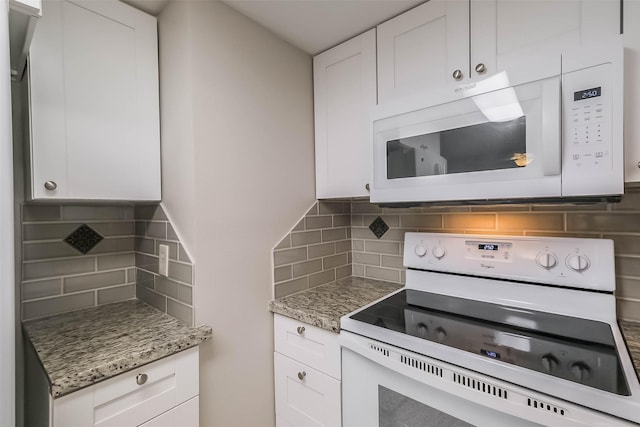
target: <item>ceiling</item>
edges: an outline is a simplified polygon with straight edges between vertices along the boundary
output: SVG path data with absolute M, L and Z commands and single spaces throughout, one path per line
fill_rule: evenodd
M 259 23 L 283 39 L 312 55 L 319 53 L 367 30 L 386 20 L 403 12 L 425 1 L 423 0 L 221 0 L 226 4 L 246 16 Z M 170 0 L 122 0 L 146 12 L 157 16 Z M 216 1 L 214 0 L 190 0 L 194 1 Z

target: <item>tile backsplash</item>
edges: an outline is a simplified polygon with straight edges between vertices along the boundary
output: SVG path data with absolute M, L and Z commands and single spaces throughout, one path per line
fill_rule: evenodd
M 192 299 L 193 267 L 170 223 L 159 205 L 145 206 L 96 206 L 49 204 L 24 204 L 22 208 L 22 282 L 21 290 L 22 316 L 25 320 L 137 297 L 188 324 L 193 324 L 193 303 Z M 84 254 L 63 240 L 84 224 L 104 238 Z M 170 247 L 169 277 L 163 277 L 158 274 L 157 246 L 162 242 Z
M 620 203 L 584 205 L 505 205 L 483 206 L 429 207 L 401 209 L 381 208 L 364 200 L 352 200 L 342 211 L 350 213 L 349 232 L 351 249 L 348 253 L 353 276 L 378 279 L 399 283 L 405 282 L 405 270 L 402 263 L 404 232 L 417 231 L 474 234 L 562 236 L 569 237 L 605 238 L 614 240 L 617 283 L 617 292 L 619 316 L 626 319 L 640 320 L 640 188 L 627 188 Z M 278 270 L 282 266 L 276 263 L 274 271 L 276 298 L 311 287 L 304 280 L 297 282 L 290 277 L 292 269 Z M 375 235 L 370 226 L 379 216 L 389 228 L 380 238 Z M 304 256 L 311 246 L 292 246 L 291 256 Z M 302 220 L 290 234 L 302 231 Z M 276 253 L 281 249 L 275 249 L 274 260 L 278 260 Z M 332 202 L 320 201 L 317 206 Z

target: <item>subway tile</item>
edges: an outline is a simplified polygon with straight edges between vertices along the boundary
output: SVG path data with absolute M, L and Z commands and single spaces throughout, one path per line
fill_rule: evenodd
M 97 292 L 98 305 L 100 305 L 114 302 L 132 299 L 136 298 L 136 288 L 135 284 L 129 284 L 127 285 L 119 286 L 103 289 L 99 289 Z
M 190 305 L 193 303 L 193 299 L 192 288 L 183 284 L 179 283 L 167 278 L 160 276 L 156 277 L 155 291 L 162 294 Z
M 291 246 L 291 234 L 287 234 L 275 247 L 274 250 L 284 249 L 292 247 Z
M 352 274 L 352 266 L 353 265 L 350 264 L 336 268 L 336 280 L 351 276 Z
M 294 263 L 302 261 L 307 260 L 307 247 L 300 247 L 302 248 L 287 249 L 274 252 L 274 264 L 277 266 Z
M 351 237 L 351 228 L 347 228 L 346 231 L 346 237 L 347 239 L 351 239 L 352 235 Z
M 136 266 L 135 254 L 132 252 L 127 253 L 107 255 L 101 255 L 97 256 L 98 270 L 106 270 L 122 268 L 127 268 Z
M 640 255 L 640 235 L 615 235 L 605 234 L 603 237 L 607 239 L 612 239 L 614 242 L 614 250 L 617 255 Z
M 24 282 L 22 285 L 22 301 L 39 298 L 42 298 L 62 294 L 62 278 L 56 278 L 58 279 L 45 280 L 30 282 Z
M 597 230 L 603 232 L 628 232 L 633 233 L 638 231 L 640 222 L 640 214 L 628 213 L 615 213 L 617 214 L 605 213 L 600 214 L 594 213 L 589 214 L 575 213 L 569 213 L 567 216 L 567 231 L 590 231 Z
M 155 254 L 159 255 L 160 251 L 159 246 L 161 244 L 167 245 L 169 248 L 169 258 L 172 260 L 178 260 L 178 243 L 176 242 L 172 242 L 164 240 L 156 240 L 155 249 Z
M 348 259 L 348 263 L 351 264 L 352 262 L 352 252 L 348 252 L 347 255 Z
M 355 226 L 360 227 L 364 226 L 364 221 L 363 223 L 364 217 L 364 215 L 351 215 L 351 226 L 353 227 Z
M 441 229 L 443 224 L 442 215 L 438 214 L 422 214 L 420 215 L 406 215 L 400 216 L 400 221 L 401 227 L 405 228 L 409 228 L 429 230 L 434 230 Z
M 193 276 L 193 269 L 191 265 L 172 261 L 169 261 L 169 278 L 189 284 L 192 284 Z
M 109 272 L 88 274 L 79 276 L 65 277 L 63 280 L 63 293 L 69 293 L 90 290 L 115 285 L 126 284 L 126 270 L 118 270 Z
M 28 204 L 24 204 L 22 207 L 22 215 L 23 221 L 27 222 L 34 221 L 56 221 L 60 220 L 61 216 L 61 205 L 50 205 Z
M 177 319 L 183 323 L 188 326 L 193 326 L 193 308 L 191 307 L 169 299 L 167 302 L 167 313 Z
M 520 214 L 498 213 L 497 228 L 499 231 L 522 230 L 551 230 L 564 231 L 564 215 L 561 213 L 542 213 Z
M 609 205 L 604 203 L 598 204 L 589 204 L 583 205 L 564 204 L 552 205 L 531 205 L 530 207 L 532 212 L 568 212 L 577 211 L 598 212 L 607 211 Z
M 640 211 L 640 192 L 636 189 L 630 190 L 625 188 L 625 193 L 622 197 L 620 203 L 613 203 L 609 205 L 613 211 Z
M 60 239 L 61 240 L 65 238 L 81 225 L 81 223 L 63 223 L 41 224 L 36 223 L 32 224 L 23 224 L 23 240 L 26 241 L 47 240 Z
M 398 283 L 400 282 L 400 275 L 398 270 L 366 266 L 365 269 L 365 276 L 368 278 L 376 279 Z
M 314 245 L 308 246 L 308 258 L 311 259 L 317 258 L 329 255 L 332 255 L 336 253 L 336 243 L 330 242 L 329 243 L 325 243 Z
M 292 247 L 297 247 L 302 246 L 319 243 L 321 242 L 321 231 L 317 230 L 315 231 L 293 232 L 291 234 L 291 243 Z
M 160 205 L 154 204 L 156 205 L 139 205 L 135 206 L 135 219 L 151 220 L 166 221 L 169 220 Z
M 494 230 L 496 227 L 496 216 L 493 214 L 446 214 L 443 216 L 444 222 L 444 228 L 449 229 L 461 229 Z
M 316 202 L 307 212 L 305 216 L 305 217 L 318 215 L 319 210 L 318 209 L 318 203 Z
M 422 213 L 422 208 L 420 207 L 402 208 L 384 207 L 386 208 L 382 208 L 382 213 L 385 214 L 397 215 L 400 214 L 417 214 Z
M 146 222 L 146 236 L 161 239 L 166 239 L 167 235 L 167 222 Z
M 112 238 L 106 238 L 99 242 L 95 247 L 90 250 L 88 254 L 92 255 L 99 254 L 119 252 L 131 252 L 135 250 L 135 237 L 116 237 Z M 78 251 L 77 254 L 81 254 Z
M 95 268 L 95 257 L 79 257 L 77 258 L 49 261 L 41 261 L 24 263 L 23 274 L 23 280 L 28 280 L 57 277 L 84 273 L 93 272 Z
M 363 225 L 368 227 L 380 216 L 386 224 L 390 227 L 394 227 L 396 228 L 400 226 L 400 216 L 396 215 L 363 215 Z
M 110 221 L 123 220 L 127 219 L 125 215 L 125 211 L 123 206 L 90 206 L 68 205 L 62 205 L 62 219 L 66 221 L 93 221 L 91 220 Z
M 154 239 L 147 238 L 141 237 L 136 237 L 135 242 L 135 251 L 143 253 L 150 255 L 155 255 L 156 253 L 155 249 L 155 244 Z
M 363 240 L 359 240 L 353 239 L 351 240 L 352 244 L 352 250 L 354 251 L 358 251 L 362 252 L 364 251 L 364 247 L 365 241 Z
M 640 301 L 629 300 L 618 298 L 617 301 L 617 317 L 623 320 L 640 321 Z
M 305 218 L 302 218 L 291 231 L 304 231 L 305 229 Z
M 365 266 L 363 265 L 359 265 L 354 263 L 352 266 L 352 275 L 355 277 L 365 277 Z
M 123 222 L 91 223 L 93 222 L 86 223 L 93 229 L 100 234 L 105 237 L 120 236 L 130 236 L 135 235 L 135 221 L 126 221 Z
M 406 270 L 401 270 L 400 273 L 400 283 L 404 285 L 405 283 L 406 285 Z
M 365 202 L 352 202 L 351 207 L 351 212 L 354 214 L 380 213 L 382 213 L 382 209 L 376 205 Z
M 136 221 L 134 227 L 135 235 L 138 236 L 144 237 L 146 232 L 146 222 L 144 221 Z
M 640 300 L 640 279 L 626 278 L 616 278 L 616 296 L 624 298 L 631 298 Z M 640 315 L 640 312 L 637 314 Z
M 313 274 L 309 276 L 309 286 L 310 288 L 331 282 L 335 280 L 335 270 L 327 270 L 317 273 Z
M 23 245 L 23 259 L 27 261 L 48 259 L 53 258 L 59 258 L 79 256 L 82 254 L 67 243 L 62 241 L 57 242 L 25 242 Z
M 494 205 L 472 206 L 469 207 L 470 212 L 527 212 L 531 210 L 531 206 L 524 204 L 502 204 L 500 205 Z
M 140 269 L 135 269 L 137 270 L 136 275 L 136 284 L 141 285 L 148 288 L 155 289 L 155 279 L 157 276 L 144 270 Z
M 407 231 L 413 231 L 410 229 L 389 229 L 380 239 L 376 239 L 372 232 L 370 239 L 375 239 L 381 241 L 389 241 L 404 242 L 404 236 Z
M 629 257 L 619 256 L 615 256 L 615 269 L 616 275 L 621 276 L 627 276 L 636 277 L 640 278 L 640 258 Z
M 137 274 L 137 269 L 135 268 L 131 268 L 127 269 L 127 283 L 135 283 L 136 281 Z
M 352 252 L 352 262 L 355 264 L 363 264 L 375 266 L 380 266 L 380 255 L 376 254 L 372 254 L 359 252 Z
M 165 296 L 155 292 L 151 289 L 140 285 L 136 285 L 136 297 L 141 300 L 145 302 L 155 308 L 163 312 L 166 312 L 167 304 L 167 299 Z
M 280 267 L 276 267 L 274 270 L 274 282 L 276 283 L 291 280 L 293 276 L 292 272 L 292 268 L 291 264 L 286 266 Z
M 322 263 L 323 269 L 329 269 L 339 267 L 348 264 L 348 257 L 346 253 L 342 253 L 340 254 L 323 258 Z
M 134 206 L 125 206 L 123 207 L 124 215 L 124 219 L 126 220 L 130 220 L 135 221 L 135 211 Z
M 352 244 L 351 246 L 351 244 L 352 240 L 348 239 L 350 240 L 336 241 L 335 243 L 335 247 L 336 253 L 341 253 L 351 251 Z
M 318 203 L 319 211 L 319 215 L 328 214 L 341 214 L 350 212 L 350 202 L 337 202 L 321 201 Z
M 466 206 L 449 206 L 433 205 L 431 206 L 424 206 L 420 208 L 420 211 L 425 214 L 442 213 L 455 213 L 455 212 L 459 213 L 470 212 L 472 207 Z
M 382 255 L 381 260 L 381 265 L 384 267 L 398 269 L 404 269 L 403 262 L 403 258 L 402 256 L 398 256 Z
M 400 255 L 400 244 L 397 242 L 387 242 L 367 240 L 365 243 L 365 252 L 371 253 L 375 253 L 395 255 Z
M 306 276 L 298 279 L 293 280 L 277 284 L 274 288 L 274 297 L 277 299 L 309 288 L 308 281 L 308 277 Z
M 316 259 L 307 261 L 295 264 L 293 264 L 293 277 L 296 278 L 308 275 L 312 273 L 315 273 L 322 270 L 323 266 L 322 259 Z
M 152 272 L 159 275 L 159 257 L 147 255 L 140 253 L 135 253 L 135 263 L 136 267 Z
M 83 293 L 75 294 L 56 297 L 40 300 L 26 302 L 22 304 L 23 320 L 27 320 L 51 315 L 66 312 L 77 310 L 94 306 L 94 292 L 85 292 Z
M 340 240 L 343 240 L 347 238 L 347 230 L 349 229 L 343 228 L 332 229 L 322 230 L 322 241 L 325 242 Z
M 332 216 L 313 216 L 311 217 L 305 217 L 305 230 L 314 230 L 332 228 Z
M 179 244 L 178 249 L 179 249 L 178 260 L 183 262 L 192 263 L 192 262 L 183 245 L 181 244 Z
M 334 215 L 333 217 L 333 221 L 332 226 L 335 227 L 350 227 L 351 225 L 351 217 L 348 215 Z
M 171 223 L 167 223 L 167 239 L 169 240 L 176 241 L 180 241 L 179 237 L 176 232 L 174 228 Z

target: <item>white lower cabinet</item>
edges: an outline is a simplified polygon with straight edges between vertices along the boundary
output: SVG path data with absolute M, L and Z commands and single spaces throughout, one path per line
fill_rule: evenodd
M 340 349 L 337 334 L 276 314 L 274 319 L 275 345 L 274 363 L 276 420 L 277 427 L 341 427 L 341 390 Z
M 199 357 L 198 346 L 133 370 L 87 388 L 53 400 L 51 427 L 126 427 L 130 426 L 161 427 L 198 427 Z

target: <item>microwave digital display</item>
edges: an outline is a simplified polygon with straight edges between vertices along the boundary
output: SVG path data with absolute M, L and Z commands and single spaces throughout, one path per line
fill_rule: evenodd
M 601 87 L 597 87 L 595 88 L 587 89 L 574 92 L 574 101 L 584 100 L 592 98 L 601 96 Z

